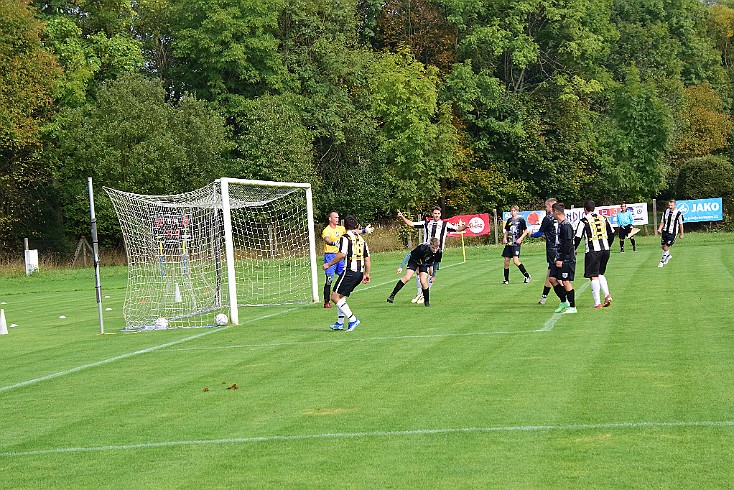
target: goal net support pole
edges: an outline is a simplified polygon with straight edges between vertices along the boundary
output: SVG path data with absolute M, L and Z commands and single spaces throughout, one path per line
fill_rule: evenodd
M 101 286 L 99 264 L 99 251 L 98 242 L 97 223 L 94 203 L 93 186 L 92 177 L 88 177 L 88 192 L 90 204 L 90 222 L 91 228 L 93 257 L 95 274 L 95 281 L 96 295 L 98 310 L 100 333 L 104 334 L 104 328 L 102 302 Z

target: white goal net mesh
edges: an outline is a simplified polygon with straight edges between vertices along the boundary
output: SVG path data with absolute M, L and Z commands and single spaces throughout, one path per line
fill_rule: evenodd
M 313 301 L 312 267 L 313 229 L 306 188 L 256 184 L 227 178 L 228 202 L 222 200 L 222 183 L 218 181 L 195 191 L 172 195 L 142 195 L 105 188 L 118 216 L 124 239 L 128 262 L 128 280 L 123 312 L 127 330 L 147 330 L 180 327 L 215 326 L 217 313 L 229 314 L 232 321 L 237 321 L 237 306 L 301 303 Z M 227 248 L 233 259 L 227 262 Z

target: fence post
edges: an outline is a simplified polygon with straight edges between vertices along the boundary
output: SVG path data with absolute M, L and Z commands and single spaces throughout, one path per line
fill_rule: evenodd
M 656 237 L 658 234 L 657 216 L 656 199 L 653 199 L 652 203 L 653 209 L 653 215 L 654 231 Z
M 497 208 L 493 208 L 493 220 L 495 241 L 495 245 L 499 244 L 498 235 L 498 221 Z

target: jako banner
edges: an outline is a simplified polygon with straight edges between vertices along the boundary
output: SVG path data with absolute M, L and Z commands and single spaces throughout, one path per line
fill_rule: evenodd
M 681 200 L 677 201 L 676 205 L 683 215 L 685 223 L 716 221 L 723 220 L 723 213 L 722 198 L 708 198 L 710 199 L 688 200 Z

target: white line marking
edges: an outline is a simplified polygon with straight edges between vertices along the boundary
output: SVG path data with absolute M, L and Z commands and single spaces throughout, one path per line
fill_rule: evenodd
M 183 343 L 232 328 L 232 326 L 225 326 L 215 329 L 209 330 L 199 334 L 129 353 L 117 356 L 92 363 L 79 366 L 66 370 L 35 378 L 11 385 L 0 387 L 0 392 L 7 391 L 63 376 L 110 363 L 135 356 L 148 353 L 175 345 Z M 240 325 L 244 325 L 275 316 L 290 312 L 303 307 L 301 306 L 266 315 L 245 321 Z
M 693 422 L 636 422 L 616 423 L 520 426 L 453 428 L 435 429 L 419 429 L 411 430 L 313 434 L 249 437 L 203 440 L 166 441 L 136 444 L 61 448 L 3 452 L 0 456 L 5 458 L 54 454 L 127 450 L 134 450 L 163 447 L 205 445 L 242 444 L 264 442 L 327 439 L 339 439 L 408 436 L 467 433 L 513 432 L 570 431 L 643 429 L 648 428 L 663 428 L 734 427 L 734 421 L 695 421 Z
M 0 387 L 0 393 L 45 381 L 135 356 L 152 352 L 200 338 L 212 334 L 232 328 L 232 326 L 225 326 L 181 339 L 140 350 L 72 368 L 10 385 Z M 477 332 L 454 334 L 421 335 L 372 338 L 368 339 L 362 338 L 300 342 L 288 342 L 268 344 L 257 344 L 238 346 L 213 347 L 213 349 L 222 348 L 264 347 L 268 346 L 291 345 L 307 343 L 321 343 L 355 341 L 365 341 L 420 338 L 478 335 L 505 335 L 551 331 L 559 315 L 554 315 L 541 329 L 537 330 L 513 332 Z M 311 304 L 299 306 L 248 320 L 239 325 L 244 325 L 287 313 L 310 305 Z M 368 286 L 354 292 L 366 290 L 392 283 L 392 280 Z M 446 265 L 444 269 L 465 264 L 463 262 Z M 579 294 L 589 284 L 587 283 L 579 289 Z M 194 350 L 188 348 L 176 350 Z
M 563 313 L 554 313 L 545 323 L 541 329 L 537 330 L 537 332 L 546 332 L 552 330 L 556 323 L 563 315 Z M 579 297 L 583 291 L 587 289 L 590 283 L 591 282 L 587 281 L 578 289 L 576 291 L 576 297 Z

